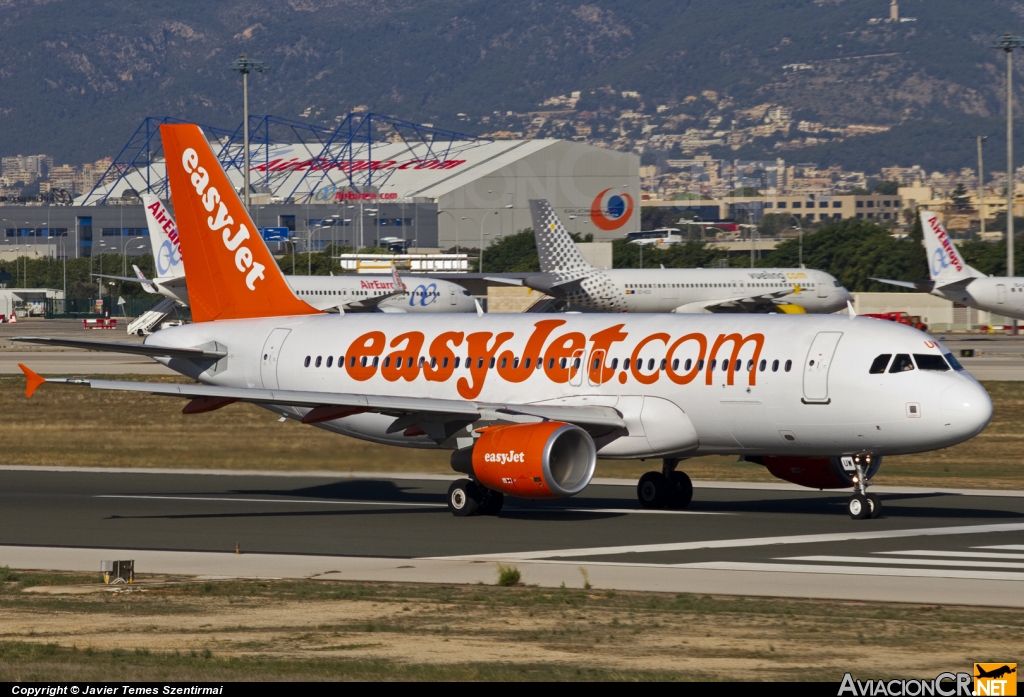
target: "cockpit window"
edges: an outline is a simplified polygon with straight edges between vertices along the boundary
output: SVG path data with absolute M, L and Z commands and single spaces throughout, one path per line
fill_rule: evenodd
M 951 353 L 945 353 L 944 357 L 954 371 L 961 371 L 965 370 L 963 366 L 959 362 Z
M 914 359 L 919 369 L 923 370 L 944 371 L 949 370 L 949 367 L 941 355 L 923 354 L 914 354 Z
M 869 371 L 870 374 L 880 374 L 884 373 L 892 354 L 881 354 L 875 358 Z
M 914 365 L 909 354 L 897 354 L 889 370 L 889 373 L 896 373 L 914 370 Z

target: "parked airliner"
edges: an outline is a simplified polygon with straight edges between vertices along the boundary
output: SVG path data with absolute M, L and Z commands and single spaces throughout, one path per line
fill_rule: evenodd
M 923 211 L 920 214 L 930 276 L 930 280 L 913 282 L 877 278 L 871 279 L 893 285 L 912 288 L 971 307 L 1011 318 L 1024 319 L 1024 277 L 999 277 L 987 276 L 966 263 L 945 229 L 934 213 Z
M 900 324 L 847 316 L 558 314 L 458 315 L 441 322 L 424 315 L 324 314 L 292 292 L 197 125 L 162 125 L 161 131 L 183 252 L 188 261 L 194 324 L 164 329 L 138 344 L 24 337 L 20 341 L 147 355 L 197 382 L 186 384 L 42 378 L 25 366 L 28 397 L 45 382 L 85 385 L 95 389 L 135 391 L 187 399 L 183 412 L 193 415 L 249 401 L 278 415 L 344 435 L 399 447 L 452 449 L 451 467 L 467 476 L 450 485 L 447 504 L 454 515 L 496 514 L 506 494 L 529 499 L 578 495 L 592 480 L 597 458 L 660 458 L 663 468 L 643 475 L 636 491 L 642 507 L 685 507 L 693 496 L 690 480 L 677 466 L 682 459 L 705 454 L 728 454 L 763 464 L 774 476 L 814 488 L 853 488 L 848 511 L 856 519 L 878 516 L 882 503 L 866 489 L 885 455 L 928 451 L 966 441 L 986 427 L 993 410 L 988 394 L 940 343 L 918 330 Z
M 349 274 L 336 276 L 290 275 L 284 277 L 289 287 L 305 301 L 317 309 L 335 312 L 476 312 L 476 303 L 466 289 L 451 281 L 417 276 L 397 280 L 394 275 Z M 175 220 L 157 196 L 142 194 L 153 249 L 157 278 L 147 279 L 136 266 L 137 278 L 95 274 L 102 277 L 141 283 L 147 292 L 160 294 L 173 299 L 184 306 L 189 304 L 184 265 Z
M 606 312 L 666 312 L 689 313 L 701 312 L 724 313 L 733 312 L 832 313 L 845 308 L 851 296 L 834 277 L 824 272 L 800 268 L 700 269 L 597 269 L 586 261 L 547 200 L 530 200 L 541 273 L 515 278 L 495 276 L 496 281 L 524 285 L 571 304 Z

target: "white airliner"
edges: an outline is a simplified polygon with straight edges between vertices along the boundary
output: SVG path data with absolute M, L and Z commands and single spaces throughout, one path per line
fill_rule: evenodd
M 453 469 L 468 476 L 451 484 L 447 505 L 456 516 L 498 512 L 505 494 L 525 498 L 558 498 L 581 493 L 594 475 L 596 459 L 660 458 L 663 470 L 643 475 L 637 493 L 642 507 L 686 507 L 692 496 L 691 480 L 676 466 L 682 458 L 725 453 L 763 464 L 776 477 L 814 488 L 854 488 L 848 510 L 854 519 L 878 516 L 882 504 L 865 490 L 885 455 L 928 451 L 953 445 L 977 435 L 988 423 L 993 409 L 988 394 L 939 342 L 908 326 L 861 317 L 726 314 L 688 315 L 664 314 L 457 315 L 440 322 L 425 315 L 324 314 L 292 293 L 197 125 L 162 125 L 161 131 L 184 256 L 190 260 L 189 278 L 194 324 L 168 328 L 148 337 L 144 344 L 22 337 L 18 341 L 147 355 L 197 382 L 184 384 L 41 378 L 25 366 L 28 396 L 44 382 L 87 385 L 94 389 L 138 391 L 187 399 L 185 414 L 213 411 L 239 401 L 257 404 L 278 415 L 341 434 L 400 447 L 451 449 Z
M 913 282 L 877 278 L 871 279 L 893 285 L 912 288 L 971 307 L 1011 318 L 1024 319 L 1024 277 L 997 277 L 987 276 L 966 263 L 935 214 L 928 212 L 920 212 L 930 276 L 930 280 Z
M 827 273 L 799 268 L 726 269 L 597 269 L 587 263 L 547 200 L 530 200 L 541 273 L 526 276 L 520 280 L 494 277 L 506 283 L 520 283 L 572 304 L 607 312 L 711 312 L 716 313 L 739 312 L 831 313 L 845 308 L 851 297 L 836 279 Z
M 406 285 L 396 275 L 358 275 L 331 276 L 284 276 L 290 288 L 305 301 L 317 309 L 335 312 L 379 311 L 384 312 L 475 312 L 477 305 L 466 289 L 450 281 L 424 277 L 406 278 Z M 144 193 L 141 198 L 145 207 L 157 274 L 156 279 L 149 279 L 135 266 L 136 278 L 95 274 L 102 277 L 141 283 L 147 292 L 160 294 L 173 299 L 183 305 L 189 304 L 184 265 L 180 248 L 177 226 L 170 213 L 158 197 Z

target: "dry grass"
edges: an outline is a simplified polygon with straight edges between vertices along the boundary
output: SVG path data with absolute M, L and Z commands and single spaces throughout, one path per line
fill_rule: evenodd
M 31 401 L 23 399 L 24 378 L 0 375 L 0 413 L 4 414 L 4 442 L 0 464 L 291 470 L 449 472 L 448 452 L 401 449 L 368 443 L 290 422 L 278 423 L 274 414 L 251 405 L 238 404 L 204 415 L 182 416 L 180 400 L 133 393 L 106 392 L 73 387 L 44 386 Z M 887 458 L 875 483 L 972 488 L 1024 488 L 1024 434 L 1018 416 L 1024 409 L 1024 393 L 1019 382 L 989 382 L 984 384 L 994 399 L 995 411 L 991 426 L 977 438 L 952 448 L 925 454 Z M 739 481 L 776 481 L 761 467 L 725 457 L 704 457 L 687 461 L 684 468 L 694 479 Z M 637 477 L 658 463 L 635 461 L 599 461 L 598 477 Z M 185 381 L 181 378 L 163 378 L 167 381 Z
M 854 602 L 769 599 L 487 586 L 444 586 L 303 581 L 203 582 L 137 586 L 129 592 L 82 595 L 26 594 L 19 589 L 33 575 L 21 573 L 0 592 L 0 681 L 48 680 L 415 679 L 570 679 L 839 680 L 848 669 L 861 679 L 897 676 L 933 677 L 943 670 L 967 671 L 976 660 L 1024 653 L 1024 611 Z

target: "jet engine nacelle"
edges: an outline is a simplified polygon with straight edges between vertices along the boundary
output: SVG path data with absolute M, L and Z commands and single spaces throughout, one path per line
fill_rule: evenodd
M 764 465 L 773 476 L 806 487 L 820 489 L 836 489 L 853 487 L 856 470 L 854 466 L 854 457 L 862 465 L 867 479 L 871 479 L 881 466 L 881 456 L 850 455 L 852 456 L 832 457 L 823 456 L 817 457 L 774 456 L 746 457 L 748 461 Z
M 536 499 L 569 497 L 581 492 L 590 482 L 596 466 L 596 447 L 589 434 L 577 426 L 560 422 L 541 422 L 541 423 L 494 426 L 481 429 L 473 447 L 456 451 L 451 458 L 452 469 L 473 476 L 482 486 L 513 496 Z

